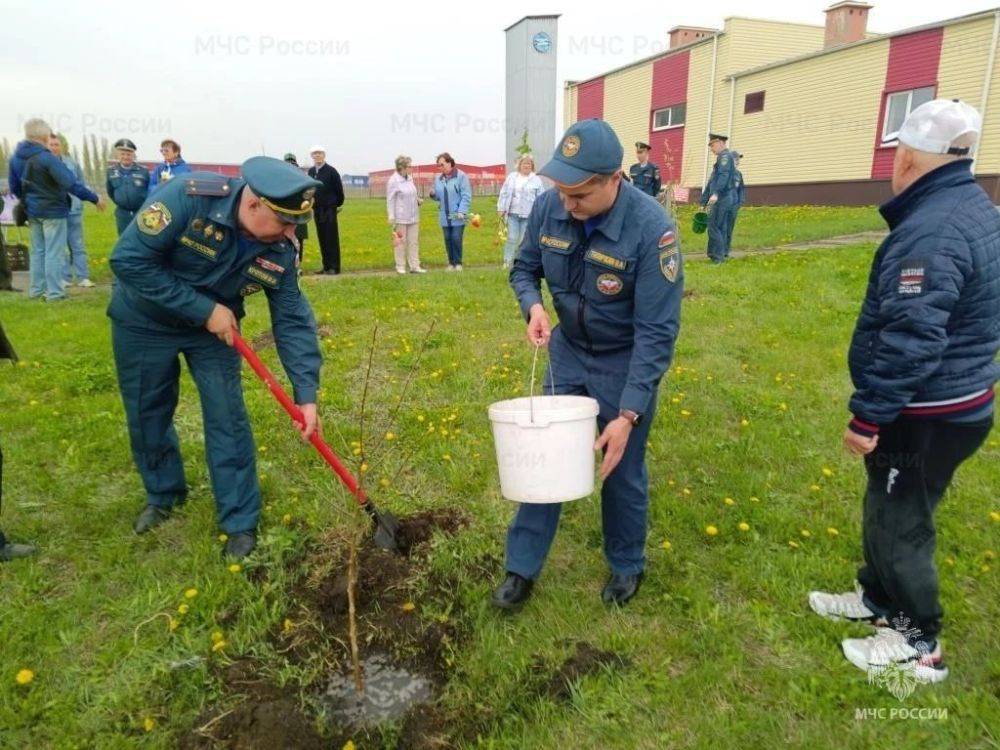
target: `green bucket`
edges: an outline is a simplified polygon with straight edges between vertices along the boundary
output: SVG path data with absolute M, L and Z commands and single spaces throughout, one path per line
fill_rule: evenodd
M 707 212 L 701 211 L 694 214 L 693 219 L 693 229 L 694 233 L 699 234 L 703 233 L 707 230 L 709 217 Z

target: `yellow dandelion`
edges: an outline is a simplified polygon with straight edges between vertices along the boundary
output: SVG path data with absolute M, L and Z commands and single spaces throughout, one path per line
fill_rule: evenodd
M 196 597 L 199 593 L 196 588 L 188 588 L 184 593 L 184 597 L 187 599 L 192 599 Z
M 216 630 L 211 633 L 210 638 L 213 643 L 218 643 L 223 641 L 224 637 L 223 632 Z
M 283 622 L 283 631 L 288 632 L 292 630 L 295 626 L 293 621 L 289 618 L 285 618 Z
M 796 542 L 791 540 L 788 541 L 788 546 L 793 549 L 798 549 L 800 545 Z
M 405 612 L 411 612 L 416 609 L 416 605 L 412 602 L 408 601 L 401 605 L 401 610 Z
M 754 503 L 758 503 L 760 502 L 759 498 L 755 496 L 750 496 L 749 501 Z
M 386 478 L 380 478 L 379 483 L 380 487 L 384 488 L 388 488 L 390 485 L 390 480 Z
M 949 566 L 950 567 L 954 567 L 956 563 L 954 559 L 954 558 L 949 556 L 944 559 L 945 564 Z
M 742 418 L 744 419 L 741 419 L 741 427 L 748 427 L 750 423 L 746 418 Z
M 342 750 L 356 750 L 356 747 L 352 740 L 349 740 L 343 745 Z
M 27 685 L 33 681 L 34 677 L 34 672 L 29 669 L 25 668 L 18 671 L 15 677 L 16 684 L 23 686 Z
M 176 630 L 180 626 L 180 622 L 174 617 L 169 618 L 168 627 L 169 631 L 172 632 Z
M 681 416 L 685 417 L 689 417 L 691 414 L 690 410 L 682 409 L 680 412 Z
M 746 522 L 740 522 L 738 525 L 738 529 L 742 532 L 746 532 L 750 530 L 750 525 Z
M 221 640 L 214 643 L 211 648 L 212 652 L 215 653 L 222 651 L 227 645 L 226 641 Z
M 982 564 L 980 570 L 983 574 L 989 572 L 991 568 L 988 564 Z
M 832 477 L 834 472 L 830 468 L 826 467 L 822 467 L 822 472 L 823 476 L 828 477 Z
M 390 431 L 385 434 L 385 438 L 387 441 L 391 441 L 395 440 L 396 436 L 393 432 Z
M 818 491 L 822 488 L 817 484 L 813 484 L 810 486 L 810 490 L 814 492 Z
M 684 489 L 683 487 L 682 493 L 687 496 L 691 495 L 691 491 L 690 488 L 685 487 Z
M 30 406 L 36 406 L 38 405 L 38 401 L 36 400 L 30 400 L 29 403 Z
M 996 553 L 992 550 L 986 550 L 983 554 L 984 558 L 988 560 L 994 560 L 996 557 Z
M 365 473 L 369 470 L 369 466 L 367 462 L 363 462 L 360 467 L 360 471 L 361 473 Z
M 259 452 L 263 453 L 267 453 L 268 448 L 266 445 L 262 445 L 260 446 L 259 447 Z
M 788 407 L 786 403 L 783 402 L 779 404 L 779 410 L 784 412 L 788 410 Z
M 241 572 L 242 566 L 238 563 L 233 563 L 228 566 L 229 572 L 235 574 Z
M 991 511 L 989 515 L 992 521 L 995 522 L 1000 522 L 1000 512 L 996 511 Z
M 808 538 L 812 536 L 811 531 L 808 529 L 801 529 L 800 531 L 800 535 L 804 538 Z
M 660 545 L 662 549 L 666 550 L 670 550 L 672 546 L 671 542 L 668 540 L 662 540 L 664 541 Z
M 416 416 L 417 421 L 422 423 L 423 421 L 424 423 L 425 419 L 424 415 L 421 414 Z
M 218 539 L 220 542 L 225 543 L 228 539 L 228 535 L 224 533 L 220 533 L 222 534 L 219 534 Z
M 442 460 L 447 461 L 452 461 L 452 457 L 448 454 L 444 454 L 442 457 Z
M 735 501 L 733 498 L 729 497 L 725 497 L 723 501 L 725 505 L 730 506 L 731 506 L 735 505 Z
M 709 536 L 713 537 L 718 535 L 719 531 L 717 527 L 713 525 L 707 525 L 705 528 L 705 533 Z
M 143 728 L 147 733 L 152 731 L 157 726 L 155 721 L 152 717 L 146 716 L 143 721 Z
M 834 527 L 827 527 L 826 531 L 828 535 L 833 536 L 835 536 L 834 537 L 839 535 L 839 530 Z
M 282 522 L 285 526 L 290 524 L 292 520 L 292 515 L 289 513 L 285 513 L 282 518 Z
M 178 607 L 177 610 L 179 614 L 184 615 L 189 612 L 189 605 L 185 603 L 181 603 Z
M 352 453 L 354 456 L 358 456 L 362 453 L 360 447 L 356 447 L 352 449 Z

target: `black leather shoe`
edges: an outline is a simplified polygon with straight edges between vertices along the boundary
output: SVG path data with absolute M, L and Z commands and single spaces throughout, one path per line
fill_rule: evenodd
M 530 596 L 534 582 L 515 573 L 508 572 L 504 581 L 494 592 L 491 599 L 492 604 L 498 608 L 510 611 L 519 609 Z
M 625 575 L 613 573 L 602 591 L 602 599 L 605 604 L 616 604 L 620 606 L 625 604 L 636 594 L 643 579 L 644 573 Z
M 241 532 L 230 535 L 227 540 L 225 547 L 225 555 L 232 558 L 241 559 L 249 555 L 256 548 L 256 537 L 255 532 Z
M 151 505 L 147 505 L 139 515 L 135 521 L 133 527 L 136 534 L 142 534 L 147 532 L 166 521 L 170 516 L 170 510 L 162 507 Z
M 4 542 L 0 547 L 0 562 L 5 562 L 20 558 L 28 557 L 35 554 L 38 550 L 32 545 L 8 542 Z

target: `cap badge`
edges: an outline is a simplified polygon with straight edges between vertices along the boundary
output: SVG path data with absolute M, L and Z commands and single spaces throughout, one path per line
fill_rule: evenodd
M 581 145 L 579 137 L 575 135 L 569 135 L 563 141 L 561 151 L 562 155 L 567 158 L 573 158 L 578 152 Z

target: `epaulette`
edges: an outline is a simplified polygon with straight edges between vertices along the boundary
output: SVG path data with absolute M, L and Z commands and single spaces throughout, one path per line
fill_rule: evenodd
M 187 195 L 218 197 L 229 195 L 230 191 L 229 179 L 223 175 L 204 173 L 206 174 L 184 175 L 185 191 Z

